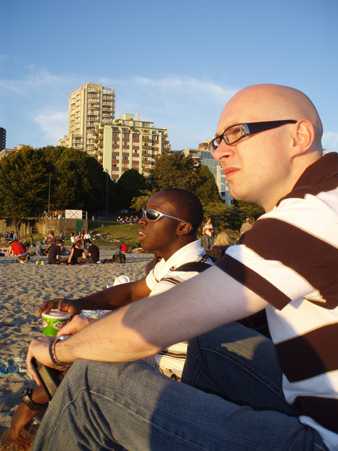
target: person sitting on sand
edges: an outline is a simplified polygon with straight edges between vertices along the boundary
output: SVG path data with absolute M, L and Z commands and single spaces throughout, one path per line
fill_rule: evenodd
M 68 261 L 68 257 L 60 257 L 62 253 L 63 239 L 58 239 L 60 240 L 57 240 L 56 244 L 50 247 L 49 251 L 48 258 L 50 264 L 56 264 L 65 263 Z
M 68 263 L 73 264 L 74 264 L 78 263 L 78 259 L 81 258 L 86 259 L 86 255 L 84 251 L 81 247 L 82 245 L 81 240 L 77 240 L 75 244 L 74 248 L 71 249 L 71 253 L 68 259 Z
M 37 244 L 36 249 L 36 254 L 40 256 L 42 256 L 43 252 L 50 248 L 52 246 L 56 244 L 56 240 L 53 231 L 49 231 L 47 236 L 43 244 Z
M 123 252 L 128 252 L 128 247 L 123 241 L 119 247 L 119 249 Z
M 100 249 L 89 240 L 87 243 L 89 246 L 87 252 L 87 256 L 86 258 L 80 257 L 76 260 L 80 263 L 95 263 L 99 262 L 100 255 L 99 250 Z
M 162 258 L 148 274 L 138 281 L 111 287 L 103 291 L 75 300 L 63 300 L 61 309 L 75 315 L 80 314 L 82 310 L 113 309 L 138 300 L 147 296 L 152 296 L 168 290 L 176 285 L 197 275 L 197 270 L 179 271 L 182 265 L 193 262 L 205 262 L 212 266 L 212 261 L 207 257 L 199 239 L 197 239 L 196 232 L 203 219 L 203 208 L 198 198 L 188 191 L 180 189 L 167 189 L 154 194 L 148 201 L 147 206 L 139 222 L 139 240 L 143 249 L 149 252 L 159 252 Z M 24 443 L 25 438 L 21 437 L 20 432 L 27 423 L 36 415 L 38 410 L 47 400 L 42 388 L 38 387 L 31 392 L 30 397 L 34 403 L 32 411 L 24 402 L 20 404 L 12 419 L 11 432 L 12 441 L 17 444 Z M 168 353 L 175 352 L 175 344 L 168 349 L 151 360 L 151 364 L 156 366 L 156 362 L 160 362 L 161 371 L 169 375 L 174 374 L 171 370 L 171 362 L 176 359 Z M 96 320 L 76 315 L 71 322 L 60 331 L 58 335 L 75 333 Z M 44 303 L 41 307 L 38 315 L 58 307 L 58 301 L 51 300 Z M 181 366 L 182 372 L 187 343 L 179 343 L 179 351 L 184 353 L 176 360 Z
M 13 241 L 7 250 L 7 256 L 13 257 L 11 256 L 17 256 L 22 255 L 26 253 L 26 247 L 24 244 L 17 241 Z

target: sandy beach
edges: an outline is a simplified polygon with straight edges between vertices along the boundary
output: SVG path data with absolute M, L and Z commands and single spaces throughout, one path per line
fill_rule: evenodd
M 136 252 L 126 254 L 127 259 L 125 264 L 113 263 L 69 266 L 57 265 L 48 265 L 48 257 L 33 257 L 25 264 L 18 264 L 15 257 L 0 257 L 0 422 L 0 434 L 10 426 L 11 417 L 20 401 L 21 392 L 24 388 L 35 385 L 26 372 L 26 367 L 24 361 L 28 345 L 33 338 L 42 335 L 42 320 L 36 316 L 39 306 L 46 300 L 57 297 L 76 298 L 105 289 L 108 284 L 113 284 L 115 277 L 124 274 L 134 281 L 144 276 L 146 264 L 153 258 L 153 254 L 142 254 Z M 114 252 L 106 248 L 100 248 L 100 259 L 111 258 Z M 36 261 L 43 261 L 45 265 L 36 265 Z

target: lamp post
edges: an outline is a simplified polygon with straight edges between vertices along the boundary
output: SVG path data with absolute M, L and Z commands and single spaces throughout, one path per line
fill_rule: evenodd
M 50 201 L 51 185 L 51 178 L 52 174 L 50 172 L 49 177 L 49 184 L 48 199 L 48 217 L 50 213 Z
M 106 195 L 106 219 L 108 219 L 108 194 L 109 180 L 109 176 L 108 169 L 106 169 L 107 176 L 107 180 Z

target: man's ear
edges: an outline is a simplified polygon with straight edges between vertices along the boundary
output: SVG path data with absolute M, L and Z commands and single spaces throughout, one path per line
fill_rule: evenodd
M 314 142 L 315 138 L 315 131 L 313 126 L 311 122 L 305 119 L 300 119 L 295 126 L 293 137 L 293 151 L 294 155 L 300 155 L 306 153 L 312 146 Z
M 177 230 L 177 235 L 179 235 L 183 236 L 188 234 L 193 228 L 191 224 L 189 223 L 185 223 L 181 222 L 178 227 Z

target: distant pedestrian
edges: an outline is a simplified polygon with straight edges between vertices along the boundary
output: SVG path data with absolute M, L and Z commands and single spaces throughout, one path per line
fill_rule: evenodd
M 203 230 L 203 236 L 204 234 L 206 244 L 205 249 L 211 249 L 213 238 L 214 231 L 212 221 L 210 217 L 209 217 L 204 225 Z
M 246 218 L 246 222 L 242 224 L 240 231 L 240 236 L 244 233 L 250 230 L 253 226 L 251 223 L 251 219 L 250 218 Z

